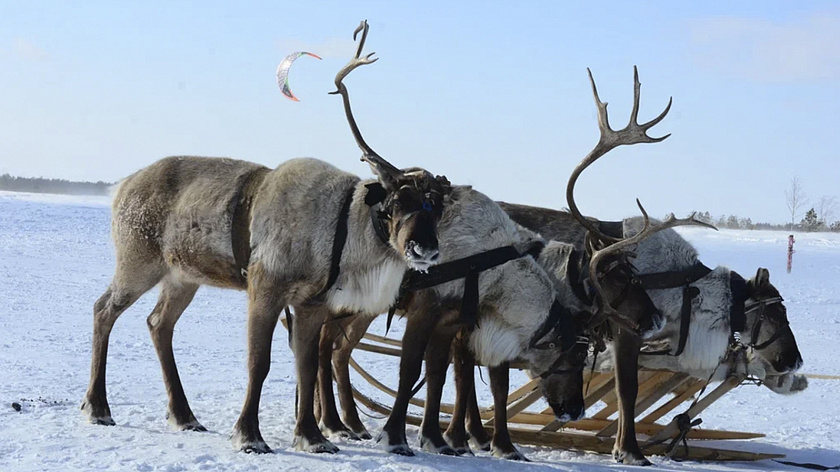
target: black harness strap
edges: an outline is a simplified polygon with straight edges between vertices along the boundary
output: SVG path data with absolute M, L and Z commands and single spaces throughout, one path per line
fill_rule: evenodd
M 535 241 L 522 252 L 513 245 L 497 248 L 430 267 L 427 272 L 412 271 L 407 274 L 402 287 L 407 291 L 414 291 L 428 288 L 459 279 L 467 277 L 470 272 L 480 272 L 488 270 L 513 260 L 530 255 L 538 254 L 545 245 L 540 241 Z
M 670 355 L 677 356 L 682 354 L 686 345 L 689 332 L 692 304 L 693 299 L 697 297 L 700 292 L 697 287 L 686 285 L 683 294 L 683 300 L 681 308 L 681 313 L 680 336 L 677 351 Z
M 538 331 L 534 334 L 529 344 L 530 348 L 540 348 L 538 341 L 548 334 L 554 328 L 562 323 L 561 330 L 561 347 L 562 351 L 566 351 L 572 348 L 577 341 L 575 334 L 575 329 L 573 319 L 573 313 L 565 306 L 555 299 L 549 311 L 549 315 Z M 556 346 L 548 346 L 546 347 L 553 350 Z
M 266 168 L 259 168 L 238 176 L 237 191 L 229 203 L 229 212 L 231 216 L 231 238 L 232 252 L 237 272 L 234 276 L 241 285 L 247 284 L 247 270 L 251 253 L 250 240 L 250 222 L 252 201 L 255 189 L 261 184 L 264 177 L 270 170 Z
M 730 310 L 730 325 L 732 334 L 743 332 L 746 328 L 746 315 L 745 304 L 749 296 L 747 283 L 742 276 L 732 270 L 730 273 L 730 290 L 732 294 L 732 304 Z
M 406 274 L 401 287 L 402 292 L 416 291 L 429 288 L 459 279 L 465 279 L 465 285 L 461 308 L 461 321 L 470 332 L 477 326 L 478 318 L 479 292 L 479 276 L 481 272 L 494 268 L 506 263 L 530 255 L 537 258 L 544 246 L 543 241 L 533 241 L 522 250 L 515 245 L 505 246 L 430 267 L 427 272 L 412 271 Z M 392 307 L 389 311 L 386 330 L 390 327 L 396 308 Z
M 582 302 L 588 305 L 592 304 L 594 300 L 594 296 L 588 292 L 583 280 L 588 277 L 588 265 L 583 263 L 583 251 L 572 250 L 567 264 L 567 280 L 569 281 L 573 294 Z M 581 270 L 582 266 L 584 270 Z
M 745 313 L 756 310 L 760 310 L 759 318 L 757 322 L 753 327 L 751 335 L 751 340 L 749 345 L 752 349 L 759 350 L 766 348 L 775 341 L 786 331 L 790 329 L 789 324 L 789 320 L 785 317 L 774 333 L 769 339 L 761 343 L 757 343 L 760 333 L 762 324 L 766 317 L 765 312 L 766 306 L 775 303 L 780 303 L 784 300 L 780 297 L 774 297 L 754 302 L 750 307 L 745 309 Z
M 332 287 L 338 278 L 340 273 L 340 266 L 342 254 L 346 243 L 348 231 L 348 222 L 350 209 L 355 189 L 353 185 L 347 192 L 345 199 L 338 218 L 331 256 L 331 264 L 328 279 L 325 285 L 314 297 L 319 297 L 325 295 Z
M 656 273 L 644 274 L 638 274 L 638 278 L 642 281 L 643 286 L 647 289 L 661 289 L 676 288 L 693 283 L 709 274 L 713 270 L 698 261 L 689 268 L 677 271 L 668 271 Z
M 390 218 L 382 209 L 382 203 L 387 196 L 387 192 L 379 182 L 374 182 L 365 185 L 367 192 L 365 196 L 365 204 L 369 207 L 370 211 L 371 222 L 375 233 L 382 242 L 387 245 L 389 244 L 389 232 L 385 222 Z
M 693 299 L 697 297 L 700 293 L 698 288 L 690 285 L 708 275 L 713 270 L 698 261 L 689 268 L 682 270 L 638 275 L 645 289 L 664 289 L 684 287 L 680 318 L 680 335 L 676 352 L 671 353 L 670 348 L 658 351 L 640 352 L 644 355 L 663 355 L 678 356 L 682 354 L 686 345 L 689 332 Z

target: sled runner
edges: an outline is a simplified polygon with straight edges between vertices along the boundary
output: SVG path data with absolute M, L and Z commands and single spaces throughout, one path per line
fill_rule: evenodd
M 687 409 L 685 403 L 691 401 L 703 390 L 706 380 L 693 378 L 683 373 L 642 369 L 639 373 L 639 392 L 636 405 L 636 430 L 645 453 L 653 455 L 665 455 L 671 448 L 671 458 L 701 461 L 753 461 L 785 457 L 781 454 L 758 453 L 697 445 L 699 440 L 744 440 L 765 437 L 762 433 L 690 428 L 685 428 L 685 419 L 689 423 L 707 408 L 741 383 L 745 378 L 736 376 L 706 388 L 706 393 Z M 555 419 L 550 409 L 539 411 L 527 410 L 541 399 L 538 383 L 539 379 L 529 381 L 509 394 L 507 411 L 512 439 L 518 443 L 606 454 L 611 453 L 617 428 L 617 400 L 614 389 L 615 380 L 612 372 L 595 372 L 590 379 L 587 372 L 585 403 L 592 406 L 601 401 L 602 407 L 589 417 L 565 424 Z M 368 332 L 356 348 L 365 351 L 399 358 L 401 342 Z M 350 365 L 370 385 L 392 397 L 396 397 L 396 391 L 366 371 L 355 359 L 351 358 Z M 369 409 L 383 415 L 391 413 L 388 406 L 362 393 L 354 387 L 353 392 L 357 401 Z M 486 429 L 492 429 L 493 407 L 484 407 L 479 410 Z M 683 436 L 689 441 L 687 449 L 679 445 L 672 449 L 670 444 Z M 451 416 L 454 405 L 442 403 L 440 412 Z M 422 420 L 420 416 L 408 415 L 408 423 L 419 426 Z M 661 420 L 683 410 L 685 415 L 666 422 Z M 411 404 L 423 408 L 425 401 L 412 397 Z M 441 428 L 446 428 L 449 422 L 441 420 Z M 511 364 L 512 369 L 523 367 Z

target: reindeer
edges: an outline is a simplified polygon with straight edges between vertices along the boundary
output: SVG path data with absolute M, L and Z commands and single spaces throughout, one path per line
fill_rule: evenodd
M 312 452 L 334 452 L 338 449 L 323 436 L 312 413 L 319 331 L 330 312 L 381 313 L 395 302 L 406 269 L 426 270 L 441 259 L 436 227 L 452 190 L 447 180 L 423 170 L 401 171 L 373 151 L 364 141 L 354 119 L 343 80 L 354 68 L 377 61 L 371 54 L 360 57 L 369 28 L 364 21 L 353 34 L 363 33 L 355 56 L 334 78 L 352 132 L 377 180 L 363 180 L 316 159 L 293 159 L 272 169 L 239 160 L 192 157 L 172 157 L 161 160 L 126 178 L 119 186 L 112 206 L 112 231 L 116 252 L 116 269 L 111 284 L 95 304 L 91 380 L 81 408 L 92 424 L 115 425 L 106 397 L 105 376 L 109 335 L 118 317 L 149 289 L 160 283 L 159 301 L 146 321 L 161 364 L 169 400 L 168 420 L 176 429 L 204 431 L 188 405 L 173 356 L 172 341 L 174 326 L 201 284 L 248 291 L 248 361 L 249 381 L 245 402 L 231 438 L 235 447 L 246 452 L 271 452 L 259 431 L 258 414 L 260 393 L 270 366 L 272 335 L 282 308 L 291 304 L 297 310 L 291 345 L 296 360 L 299 402 L 294 438 L 295 448 Z
M 648 299 L 640 294 L 643 290 L 623 251 L 657 232 L 679 225 L 704 225 L 693 218 L 679 220 L 672 217 L 662 224 L 651 226 L 644 208 L 639 203 L 645 222 L 645 229 L 628 239 L 608 238 L 600 233 L 590 233 L 591 243 L 608 247 L 597 251 L 590 245 L 588 253 L 561 243 L 552 243 L 539 254 L 538 261 L 551 276 L 559 298 L 567 308 L 576 313 L 599 311 L 604 312 L 595 320 L 612 319 L 612 335 L 640 339 L 658 331 L 662 324 L 653 307 L 645 303 Z M 463 426 L 463 422 L 468 396 L 475 397 L 472 387 L 472 367 L 474 360 L 469 350 L 456 349 L 456 377 L 460 380 L 455 412 L 446 436 L 455 450 L 445 448 L 436 434 L 436 409 L 439 404 L 439 391 L 445 369 L 450 336 L 440 336 L 427 351 L 427 379 L 430 391 L 421 435 L 425 442 L 434 444 L 437 451 L 463 453 L 469 451 Z M 606 105 L 600 101 L 590 72 L 590 80 L 599 110 L 599 125 L 603 133 L 599 143 L 572 173 L 567 188 L 567 198 L 577 225 L 589 224 L 574 205 L 573 188 L 579 175 L 596 160 L 619 145 L 661 141 L 666 138 L 650 138 L 645 132 L 663 119 L 671 104 L 655 119 L 641 125 L 637 124 L 640 84 L 635 73 L 635 99 L 630 125 L 617 133 L 610 129 L 606 117 Z M 334 342 L 338 346 L 333 358 L 345 420 L 353 432 L 363 437 L 370 437 L 358 417 L 352 396 L 347 365 L 351 351 L 369 325 L 370 320 L 359 319 L 351 321 L 345 331 L 351 333 L 343 339 L 336 338 L 338 330 L 333 329 L 328 336 L 322 333 L 322 359 L 326 359 Z M 587 350 L 578 348 L 567 357 L 568 364 L 542 381 L 543 391 L 558 418 L 568 421 L 583 415 L 581 367 Z M 500 367 L 490 367 L 491 386 L 496 403 L 496 425 L 492 442 L 496 454 L 511 458 L 523 458 L 510 443 L 503 413 L 507 395 L 507 369 Z M 347 430 L 338 418 L 331 396 L 330 372 L 329 365 L 322 365 L 319 383 L 322 392 L 329 390 L 329 395 L 320 397 L 325 406 L 322 414 L 322 425 Z M 596 306 L 580 287 L 581 261 L 589 255 L 588 266 L 591 284 L 599 296 L 600 306 Z M 622 410 L 632 409 L 635 402 L 635 388 L 629 380 L 622 379 L 619 389 L 625 394 L 632 389 L 634 399 L 623 402 Z M 476 416 L 470 421 L 474 437 L 486 437 Z M 413 340 L 424 333 L 413 329 L 410 321 L 404 339 Z M 614 259 L 603 273 L 599 268 L 610 253 Z M 638 329 L 639 320 L 646 316 L 649 324 L 640 333 Z M 611 306 L 610 300 L 617 300 L 623 316 Z M 470 337 L 466 336 L 461 345 L 468 345 Z M 397 403 L 401 405 L 407 400 L 398 398 Z M 400 386 L 404 384 L 401 370 Z M 432 364 L 430 355 L 439 365 Z M 426 427 L 434 421 L 435 427 Z M 544 369 L 534 374 L 546 373 Z
M 700 263 L 695 249 L 674 231 L 670 229 L 635 242 L 633 264 L 650 296 L 667 320 L 664 329 L 648 340 L 664 342 L 675 348 L 667 351 L 670 356 L 642 356 L 644 366 L 683 372 L 703 378 L 713 374 L 735 340 L 748 347 L 750 355 L 767 375 L 789 376 L 803 364 L 786 316 L 786 311 L 778 291 L 769 281 L 769 272 L 761 267 L 753 279 L 746 281 L 738 274 L 725 267 L 710 269 Z M 671 101 L 661 115 L 644 125 L 637 125 L 640 88 L 638 74 L 634 69 L 634 101 L 630 123 L 624 129 L 615 131 L 610 128 L 605 103 L 600 100 L 593 80 L 592 87 L 598 109 L 598 119 L 601 136 L 596 148 L 575 171 L 566 189 L 570 212 L 565 212 L 500 202 L 501 206 L 516 222 L 553 240 L 565 241 L 583 248 L 587 239 L 604 244 L 647 231 L 649 219 L 644 217 L 644 230 L 638 217 L 618 222 L 605 222 L 583 217 L 572 199 L 574 181 L 581 171 L 608 150 L 618 145 L 661 141 L 668 137 L 650 138 L 644 132 L 662 119 L 670 108 Z M 638 386 L 637 374 L 642 340 L 628 331 L 613 329 L 611 361 L 615 369 L 620 419 L 613 454 L 616 460 L 625 464 L 649 465 L 638 445 L 635 433 L 634 412 Z M 804 388 L 800 379 L 792 379 L 797 388 Z M 672 215 L 663 225 L 668 226 L 674 220 Z
M 547 385 L 568 385 L 579 399 L 576 405 L 566 404 L 558 393 L 548 399 L 562 417 L 566 409 L 579 418 L 583 411 L 582 372 L 588 340 L 578 343 L 594 310 L 579 301 L 570 283 L 557 281 L 570 270 L 579 271 L 580 256 L 571 245 L 551 242 L 539 251 L 538 260 L 550 262 L 537 264 L 532 257 L 524 257 L 481 273 L 479 280 L 479 317 L 473 332 L 463 338 L 471 353 L 490 368 L 491 380 L 507 383 L 508 362 L 517 358 L 542 377 Z M 405 438 L 405 419 L 407 404 L 420 373 L 421 361 L 426 358 L 427 399 L 420 444 L 425 450 L 442 454 L 466 453 L 464 444 L 454 444 L 454 450 L 442 436 L 438 421 L 440 398 L 453 337 L 462 329 L 463 281 L 446 283 L 408 295 L 400 310 L 408 319 L 402 352 L 398 395 L 381 437 L 388 452 L 413 456 Z M 328 434 L 353 438 L 370 436 L 358 418 L 352 395 L 347 366 L 350 352 L 362 337 L 373 317 L 360 315 L 326 325 L 322 331 L 319 376 L 321 428 Z M 439 225 L 442 253 L 447 255 L 435 269 L 443 269 L 468 248 L 479 251 L 517 243 L 522 238 L 531 242 L 537 237 L 523 228 L 517 228 L 491 199 L 476 191 L 454 187 L 451 196 L 453 203 L 445 209 Z M 612 300 L 623 294 L 620 307 L 636 315 L 637 319 L 625 321 L 646 331 L 657 329 L 651 317 L 656 311 L 645 292 L 630 283 L 630 271 L 611 270 L 604 276 L 603 289 Z M 523 459 L 506 434 L 506 419 L 499 414 L 497 432 L 493 441 L 493 454 L 512 459 Z M 330 356 L 334 363 L 346 425 L 339 419 L 333 396 Z M 571 372 L 579 377 L 578 383 L 568 384 L 560 379 Z M 497 400 L 506 404 L 508 391 L 504 388 L 495 391 Z M 447 249 L 445 241 L 469 240 L 475 241 Z M 458 215 L 457 225 L 451 225 L 450 215 Z M 618 257 L 608 257 L 606 263 L 612 263 Z

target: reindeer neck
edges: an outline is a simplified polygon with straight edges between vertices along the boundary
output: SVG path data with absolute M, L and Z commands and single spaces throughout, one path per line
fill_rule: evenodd
M 401 282 L 407 268 L 405 260 L 391 245 L 384 242 L 378 237 L 371 220 L 370 208 L 365 202 L 366 189 L 365 184 L 370 182 L 361 181 L 356 183 L 351 198 L 346 223 L 346 241 L 340 255 L 340 272 L 334 283 L 328 292 L 328 302 L 335 311 L 352 311 L 370 314 L 386 312 L 396 300 Z

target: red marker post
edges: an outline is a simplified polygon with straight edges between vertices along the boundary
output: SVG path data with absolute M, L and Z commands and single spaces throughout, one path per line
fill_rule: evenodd
M 794 235 L 790 234 L 788 240 L 787 264 L 787 273 L 790 274 L 792 269 L 792 262 L 794 251 L 793 247 L 795 242 Z

